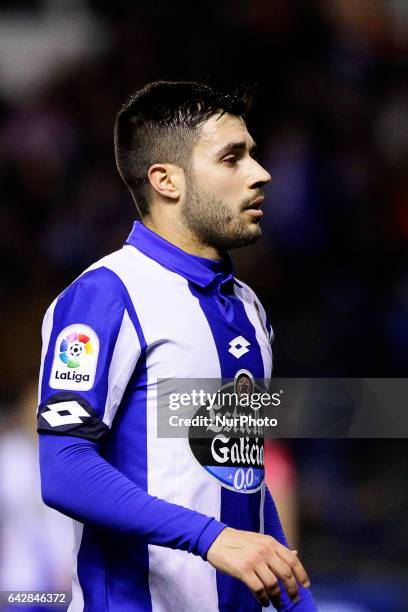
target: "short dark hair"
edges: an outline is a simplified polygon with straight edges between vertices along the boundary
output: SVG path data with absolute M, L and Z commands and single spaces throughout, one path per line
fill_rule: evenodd
M 236 116 L 246 117 L 252 105 L 254 87 L 241 85 L 227 91 L 218 90 L 205 83 L 191 82 L 157 81 L 148 84 L 141 89 L 131 94 L 116 116 L 114 135 L 115 157 L 119 174 L 130 190 L 141 217 L 148 213 L 150 207 L 148 169 L 155 163 L 172 163 L 188 170 L 192 149 L 199 137 L 200 128 L 204 122 L 216 113 L 229 113 Z

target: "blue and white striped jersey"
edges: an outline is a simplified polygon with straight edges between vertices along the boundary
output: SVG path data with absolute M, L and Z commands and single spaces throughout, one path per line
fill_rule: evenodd
M 194 456 L 187 438 L 157 438 L 157 380 L 161 378 L 233 378 L 239 369 L 248 370 L 254 378 L 270 378 L 272 365 L 271 340 L 272 332 L 263 308 L 250 288 L 234 279 L 229 258 L 216 262 L 187 254 L 145 227 L 137 221 L 124 247 L 91 266 L 52 303 L 43 322 L 43 343 L 38 421 L 40 435 L 43 487 L 55 501 L 53 505 L 74 518 L 76 542 L 71 612 L 195 611 L 201 612 L 257 610 L 261 609 L 244 583 L 219 573 L 204 560 L 210 544 L 225 526 L 260 532 L 264 530 L 264 500 L 263 465 L 255 465 L 259 479 L 246 488 L 227 485 L 217 471 L 205 469 Z M 93 452 L 102 463 L 93 469 Z M 74 476 L 80 454 L 83 468 Z M 63 456 L 64 464 L 58 472 L 56 466 Z M 251 466 L 240 467 L 244 474 Z

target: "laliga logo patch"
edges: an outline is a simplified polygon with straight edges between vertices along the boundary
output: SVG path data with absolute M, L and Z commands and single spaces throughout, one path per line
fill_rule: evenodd
M 92 345 L 88 336 L 75 331 L 62 340 L 60 347 L 60 360 L 70 368 L 77 368 L 80 364 L 81 357 L 84 353 L 90 355 L 93 353 Z
M 52 389 L 78 390 L 86 391 L 91 389 L 94 383 L 97 361 L 99 350 L 99 340 L 97 335 L 93 329 L 86 325 L 82 324 L 76 324 L 68 326 L 60 333 L 56 341 L 53 364 L 52 366 L 49 385 Z

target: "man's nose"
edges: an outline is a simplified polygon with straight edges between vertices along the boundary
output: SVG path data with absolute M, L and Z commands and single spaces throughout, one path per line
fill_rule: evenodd
M 264 185 L 271 182 L 272 178 L 265 168 L 264 168 L 257 162 L 255 162 L 257 166 L 251 178 L 251 187 L 260 185 Z

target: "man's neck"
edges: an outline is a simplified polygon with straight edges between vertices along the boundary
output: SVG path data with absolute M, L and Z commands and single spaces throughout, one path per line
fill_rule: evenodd
M 204 244 L 187 228 L 179 220 L 172 220 L 172 223 L 165 222 L 161 222 L 156 219 L 153 220 L 149 214 L 142 218 L 142 223 L 149 229 L 172 244 L 184 251 L 190 254 L 215 260 L 220 260 L 223 256 L 217 248 Z

